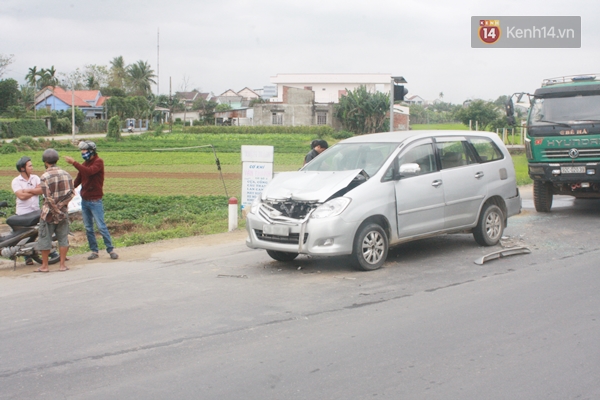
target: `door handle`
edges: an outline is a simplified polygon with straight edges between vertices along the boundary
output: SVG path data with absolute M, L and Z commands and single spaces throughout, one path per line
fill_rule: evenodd
M 478 179 L 482 178 L 484 175 L 485 174 L 481 171 L 480 171 L 475 174 L 475 178 Z
M 442 184 L 442 180 L 435 180 L 432 182 L 432 186 L 437 187 L 441 185 Z

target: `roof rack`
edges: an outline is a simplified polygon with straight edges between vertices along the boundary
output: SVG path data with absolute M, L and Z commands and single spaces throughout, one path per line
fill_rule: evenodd
M 566 84 L 566 83 L 600 81 L 600 79 L 597 80 L 597 77 L 600 77 L 600 73 L 592 73 L 594 74 L 589 74 L 571 75 L 544 79 L 542 82 L 542 87 L 549 86 L 557 84 Z

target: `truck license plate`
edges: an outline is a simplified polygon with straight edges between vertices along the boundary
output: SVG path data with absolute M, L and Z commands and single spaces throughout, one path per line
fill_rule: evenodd
M 575 166 L 573 167 L 561 167 L 561 173 L 585 173 L 585 166 Z
M 289 236 L 290 229 L 288 226 L 280 225 L 263 225 L 263 233 L 266 234 L 280 236 Z

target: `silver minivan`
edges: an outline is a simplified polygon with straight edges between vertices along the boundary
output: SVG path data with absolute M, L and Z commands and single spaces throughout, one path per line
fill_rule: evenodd
M 344 140 L 329 148 L 298 171 L 278 173 L 253 203 L 247 216 L 247 246 L 256 249 L 265 249 L 272 258 L 279 261 L 291 261 L 301 254 L 320 256 L 351 255 L 360 269 L 371 270 L 380 268 L 386 259 L 390 245 L 431 236 L 450 233 L 472 233 L 476 242 L 484 246 L 496 245 L 502 236 L 508 218 L 521 212 L 521 199 L 510 154 L 496 134 L 471 131 L 407 131 L 363 135 Z

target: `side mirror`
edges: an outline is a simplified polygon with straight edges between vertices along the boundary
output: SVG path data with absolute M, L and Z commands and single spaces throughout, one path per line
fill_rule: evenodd
M 507 123 L 512 126 L 516 125 L 516 121 L 514 115 L 514 105 L 512 99 L 512 95 L 505 104 L 505 109 L 507 117 Z
M 406 177 L 415 176 L 419 174 L 421 170 L 419 164 L 415 163 L 405 163 L 407 164 L 402 164 L 399 169 L 399 176 L 402 177 Z
M 514 105 L 512 100 L 512 96 L 511 98 L 509 98 L 505 104 L 505 109 L 507 117 L 515 115 L 514 114 Z

